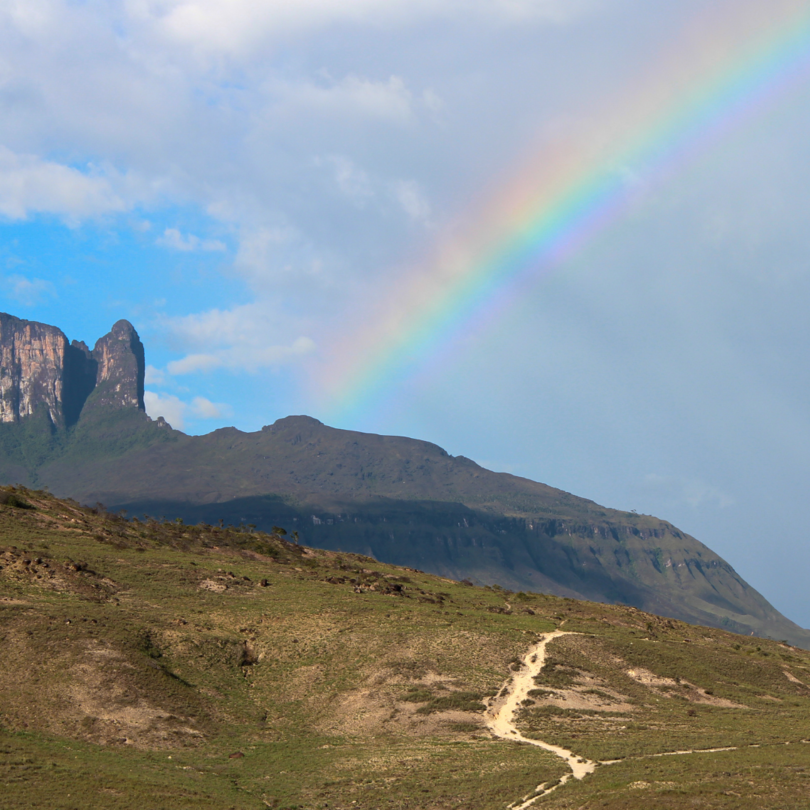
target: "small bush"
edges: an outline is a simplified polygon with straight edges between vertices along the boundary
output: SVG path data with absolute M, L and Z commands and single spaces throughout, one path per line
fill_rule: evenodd
M 402 696 L 401 700 L 408 702 L 424 703 L 432 700 L 434 696 L 432 692 L 426 689 L 413 689 Z
M 455 711 L 481 712 L 483 708 L 482 703 L 483 695 L 478 692 L 458 691 L 445 696 L 437 697 L 432 698 L 426 705 L 420 707 L 417 711 L 418 714 L 430 714 L 435 712 L 457 710 Z
M 36 508 L 14 492 L 4 491 L 0 493 L 0 504 L 22 509 L 32 509 Z

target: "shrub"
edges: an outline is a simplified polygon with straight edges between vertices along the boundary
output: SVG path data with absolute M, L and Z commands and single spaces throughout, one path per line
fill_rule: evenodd
M 23 509 L 32 509 L 36 508 L 14 492 L 4 491 L 0 493 L 0 503 L 8 506 Z

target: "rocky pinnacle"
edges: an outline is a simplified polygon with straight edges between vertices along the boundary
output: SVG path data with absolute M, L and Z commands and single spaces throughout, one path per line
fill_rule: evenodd
M 119 320 L 107 335 L 99 339 L 91 353 L 86 344 L 74 341 L 71 345 L 63 332 L 56 327 L 22 319 L 0 312 L 0 422 L 18 422 L 43 410 L 54 425 L 64 427 L 75 423 L 85 408 L 116 407 L 144 409 L 144 348 L 135 330 L 127 320 Z

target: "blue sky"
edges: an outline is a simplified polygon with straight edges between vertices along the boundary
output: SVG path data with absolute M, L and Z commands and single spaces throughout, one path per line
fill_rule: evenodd
M 473 334 L 352 417 L 344 416 L 321 396 L 318 377 L 325 354 L 444 232 L 513 175 L 517 158 L 549 133 L 586 132 L 596 125 L 592 110 L 621 95 L 709 8 L 732 26 L 760 2 L 684 0 L 341 0 L 87 0 L 0 0 L 0 309 L 54 325 L 91 345 L 120 317 L 132 320 L 147 347 L 149 411 L 194 434 L 229 424 L 251 431 L 291 413 L 308 413 L 336 426 L 424 438 L 493 468 L 525 475 L 611 506 L 665 517 L 716 550 L 790 618 L 810 627 L 810 553 L 803 500 L 810 484 L 810 366 L 807 361 L 810 293 L 810 89 L 805 82 L 647 195 L 628 215 L 511 307 L 508 316 Z M 774 12 L 803 2 L 775 0 Z

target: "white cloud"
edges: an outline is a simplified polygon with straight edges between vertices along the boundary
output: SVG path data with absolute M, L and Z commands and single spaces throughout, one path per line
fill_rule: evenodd
M 220 368 L 236 371 L 256 372 L 260 369 L 288 364 L 312 353 L 317 347 L 311 338 L 303 336 L 290 340 L 281 321 L 260 305 L 252 304 L 225 310 L 216 309 L 194 315 L 165 320 L 164 327 L 178 343 L 193 350 L 180 359 L 167 363 L 168 374 L 179 375 L 210 371 Z
M 185 426 L 185 416 L 188 406 L 175 395 L 166 395 L 146 390 L 144 394 L 144 401 L 146 412 L 151 418 L 156 419 L 161 416 L 175 429 L 183 430 Z
M 213 354 L 198 354 L 188 355 L 177 361 L 170 361 L 167 366 L 168 373 L 175 375 L 182 375 L 201 371 L 206 372 L 213 370 L 223 365 L 221 358 Z
M 322 85 L 308 82 L 277 84 L 275 88 L 283 106 L 291 110 L 308 108 L 322 113 L 361 116 L 386 120 L 400 124 L 406 123 L 413 118 L 412 95 L 401 77 L 392 76 L 386 81 L 377 81 L 351 74 L 337 82 L 331 81 Z
M 161 416 L 174 428 L 180 430 L 184 430 L 187 417 L 202 419 L 214 419 L 221 418 L 231 413 L 230 407 L 221 403 L 214 403 L 206 398 L 199 396 L 194 397 L 190 404 L 173 395 L 160 393 L 152 391 L 144 391 L 144 401 L 147 414 L 154 419 Z
M 597 4 L 595 0 L 299 0 L 292 2 L 288 0 L 126 0 L 125 6 L 131 19 L 151 27 L 163 36 L 198 53 L 244 56 L 267 42 L 277 41 L 307 29 L 323 29 L 339 23 L 380 27 L 400 26 L 432 19 L 477 18 L 483 21 L 509 24 L 542 21 L 564 22 L 576 17 Z
M 308 309 L 312 308 L 317 300 L 322 299 L 324 291 L 328 291 L 333 306 L 336 286 L 348 287 L 349 279 L 331 266 L 327 272 L 323 256 L 329 257 L 329 251 L 325 246 L 316 244 L 298 229 L 288 225 L 260 225 L 243 228 L 239 235 L 239 245 L 233 265 L 234 270 L 249 286 L 259 301 L 276 303 L 256 304 L 255 318 L 266 317 L 269 310 L 279 310 L 277 302 L 287 299 L 286 310 L 291 300 L 298 300 Z M 276 323 L 287 319 L 275 317 Z M 354 205 L 352 209 L 359 210 L 360 206 Z
M 52 26 L 59 12 L 59 3 L 48 0 L 11 0 L 3 3 L 0 12 L 8 17 L 11 24 L 21 32 L 30 37 L 35 36 Z
M 412 220 L 428 223 L 431 212 L 431 206 L 418 182 L 411 180 L 397 179 L 388 181 L 372 176 L 345 155 L 330 155 L 314 159 L 314 165 L 321 167 L 328 167 L 332 172 L 335 184 L 341 193 L 359 208 L 365 208 L 370 201 L 382 193 L 396 202 L 397 206 Z
M 129 206 L 113 188 L 109 178 L 100 173 L 84 173 L 74 168 L 51 161 L 44 160 L 34 155 L 19 155 L 0 144 L 0 215 L 13 220 L 20 220 L 37 213 L 54 214 L 75 222 L 83 218 L 124 211 Z
M 157 239 L 156 243 L 165 247 L 182 252 L 203 251 L 214 252 L 227 250 L 226 246 L 221 240 L 202 239 L 192 234 L 187 234 L 185 237 L 177 228 L 166 228 L 162 236 Z
M 598 8 L 603 4 L 601 0 L 494 0 L 490 3 L 485 0 L 479 4 L 492 15 L 496 15 L 504 22 L 517 24 L 540 20 L 549 21 L 560 24 L 572 21 L 593 10 Z
M 165 375 L 163 371 L 151 365 L 147 365 L 145 371 L 145 385 L 163 385 L 165 382 Z
M 257 275 L 264 275 L 269 267 L 278 267 L 279 261 L 278 257 L 283 255 L 288 248 L 301 240 L 302 236 L 297 230 L 289 226 L 279 227 L 263 226 L 257 228 L 247 229 L 240 235 L 239 246 L 234 266 L 249 277 Z
M 226 405 L 214 403 L 203 397 L 198 396 L 194 397 L 190 405 L 190 411 L 194 416 L 204 419 L 209 419 L 220 418 L 231 413 L 231 409 Z
M 52 297 L 56 295 L 55 288 L 51 282 L 37 278 L 30 278 L 17 274 L 5 276 L 6 295 L 23 305 L 32 306 L 38 303 L 45 297 Z
M 363 207 L 374 194 L 371 182 L 367 172 L 356 166 L 352 160 L 342 155 L 332 155 L 324 158 L 315 158 L 315 165 L 328 165 L 333 171 L 335 183 L 342 193 L 360 207 Z
M 437 92 L 431 88 L 426 88 L 422 94 L 422 100 L 426 107 L 433 113 L 441 113 L 445 108 L 445 102 Z
M 206 347 L 239 343 L 251 343 L 260 344 L 265 341 L 271 331 L 278 333 L 281 329 L 276 329 L 271 325 L 272 317 L 255 305 L 245 305 L 226 310 L 214 309 L 201 313 L 170 319 L 165 322 L 166 328 L 184 344 L 196 347 Z
M 392 185 L 392 193 L 404 212 L 413 220 L 425 223 L 429 222 L 431 211 L 430 204 L 416 181 L 408 180 L 397 180 Z
M 736 501 L 732 496 L 709 484 L 699 479 L 660 475 L 656 473 L 652 473 L 645 476 L 644 481 L 645 487 L 662 494 L 667 498 L 675 502 L 685 504 L 693 508 L 704 506 L 712 506 L 722 509 L 735 505 Z
M 218 368 L 254 372 L 264 368 L 277 366 L 289 363 L 312 353 L 316 348 L 314 341 L 307 337 L 299 337 L 288 345 L 275 345 L 259 347 L 247 344 L 239 344 L 208 354 L 191 354 L 177 361 L 170 361 L 167 366 L 168 372 L 176 376 L 202 371 L 211 371 Z

